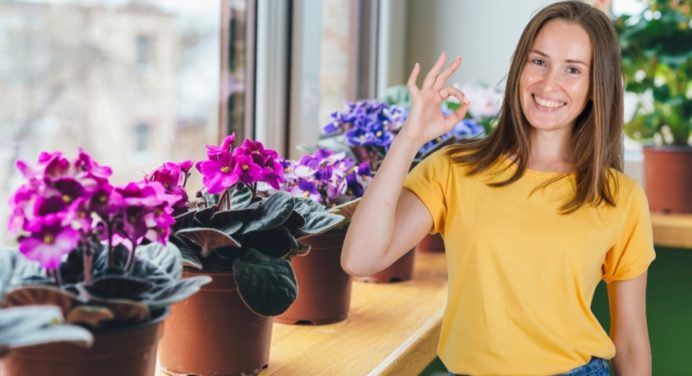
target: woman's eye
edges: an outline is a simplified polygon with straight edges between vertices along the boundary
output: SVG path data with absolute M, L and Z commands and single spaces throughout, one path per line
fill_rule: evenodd
M 541 66 L 545 65 L 545 61 L 543 59 L 535 58 L 530 61 L 533 63 L 533 64 Z
M 581 73 L 581 70 L 579 68 L 575 67 L 570 67 L 568 68 L 567 69 L 568 73 L 573 74 L 577 74 Z

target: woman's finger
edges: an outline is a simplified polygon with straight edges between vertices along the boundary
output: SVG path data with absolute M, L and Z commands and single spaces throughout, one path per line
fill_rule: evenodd
M 419 90 L 416 84 L 417 79 L 420 69 L 420 64 L 416 63 L 413 68 L 407 82 L 407 87 L 409 91 L 412 96 L 418 93 Z
M 447 56 L 446 52 L 443 51 L 438 58 L 436 62 L 425 77 L 423 84 L 421 88 L 424 89 L 431 88 L 436 79 L 440 72 L 443 66 Z
M 452 62 L 435 80 L 432 87 L 439 90 L 446 84 L 446 80 L 457 70 L 461 63 L 461 57 L 457 56 Z
M 456 88 L 451 86 L 447 86 L 439 91 L 439 93 L 443 100 L 450 97 L 450 96 L 454 97 L 460 101 L 461 106 L 451 114 L 445 117 L 445 121 L 448 127 L 452 127 L 462 120 L 463 120 L 468 110 L 470 103 L 463 92 Z

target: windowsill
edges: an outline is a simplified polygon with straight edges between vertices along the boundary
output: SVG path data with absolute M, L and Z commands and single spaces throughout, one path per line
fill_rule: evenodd
M 446 262 L 444 253 L 417 253 L 414 277 L 411 281 L 389 284 L 376 284 L 353 282 L 351 306 L 348 320 L 333 324 L 314 326 L 274 324 L 270 354 L 269 365 L 260 375 L 370 375 L 418 375 L 435 357 L 441 322 L 446 302 L 447 284 Z
M 654 243 L 658 246 L 692 249 L 692 214 L 670 214 L 652 213 L 651 217 L 653 228 Z

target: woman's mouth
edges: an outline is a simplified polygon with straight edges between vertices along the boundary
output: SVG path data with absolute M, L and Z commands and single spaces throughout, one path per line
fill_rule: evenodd
M 532 98 L 533 98 L 536 105 L 539 110 L 548 112 L 555 111 L 561 108 L 566 105 L 566 102 L 558 101 L 539 97 L 538 95 L 532 94 Z

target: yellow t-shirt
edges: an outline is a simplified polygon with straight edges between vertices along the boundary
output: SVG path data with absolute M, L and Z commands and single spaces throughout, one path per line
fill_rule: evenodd
M 438 346 L 438 355 L 451 372 L 475 375 L 546 375 L 563 373 L 588 362 L 592 356 L 609 359 L 615 356 L 615 346 L 590 309 L 595 289 L 601 278 L 607 283 L 633 278 L 644 272 L 655 258 L 647 201 L 643 190 L 631 179 L 618 172 L 619 192 L 615 206 L 584 206 L 574 213 L 562 216 L 557 209 L 574 195 L 576 180 L 572 174 L 531 194 L 537 185 L 560 174 L 528 170 L 517 182 L 498 188 L 488 186 L 487 182 L 504 180 L 516 170 L 516 164 L 503 157 L 489 170 L 477 175 L 466 176 L 467 166 L 452 163 L 444 148 L 425 159 L 406 178 L 404 185 L 425 204 L 433 218 L 433 232 L 443 235 L 448 266 L 448 299 Z

